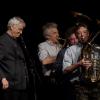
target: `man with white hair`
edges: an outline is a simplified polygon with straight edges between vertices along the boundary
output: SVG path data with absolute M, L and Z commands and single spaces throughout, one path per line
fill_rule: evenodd
M 21 35 L 24 28 L 25 28 L 25 24 L 24 20 L 19 17 L 15 17 L 11 18 L 8 22 L 7 28 L 7 32 L 0 37 L 0 78 L 2 86 L 3 100 L 27 100 L 27 93 L 26 89 L 27 90 L 28 75 L 27 66 L 26 68 L 26 63 L 25 59 L 24 54 L 20 46 L 17 41 L 17 38 Z
M 47 99 L 49 100 L 54 99 L 55 96 L 56 98 L 55 93 L 55 88 L 54 90 L 55 86 L 54 84 L 55 82 L 55 78 L 52 73 L 53 71 L 54 73 L 54 64 L 56 60 L 57 55 L 61 48 L 61 45 L 58 40 L 59 36 L 59 33 L 57 24 L 53 22 L 52 22 L 45 24 L 43 27 L 43 33 L 44 37 L 46 40 L 38 45 L 39 52 L 38 53 L 39 58 L 42 64 L 42 68 L 44 79 L 44 85 L 41 87 L 45 87 L 42 89 L 44 90 L 43 95 L 44 98 L 43 99 L 47 100 Z M 46 98 L 47 97 L 49 98 Z
M 38 53 L 40 61 L 41 61 L 42 65 L 46 65 L 54 63 L 56 59 L 56 57 L 61 48 L 61 45 L 58 40 L 59 38 L 59 33 L 57 28 L 58 28 L 57 24 L 55 23 L 48 23 L 44 25 L 43 28 L 43 32 L 44 38 L 47 40 L 43 42 L 38 45 L 39 51 Z M 44 67 L 46 68 L 43 67 L 43 72 L 44 76 L 48 76 L 49 78 L 52 68 L 53 67 L 48 68 Z

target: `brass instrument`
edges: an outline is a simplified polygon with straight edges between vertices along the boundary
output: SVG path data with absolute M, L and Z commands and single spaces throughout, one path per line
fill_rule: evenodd
M 85 69 L 84 74 L 85 79 L 91 82 L 95 82 L 100 81 L 100 46 L 99 46 L 95 44 L 91 44 L 91 43 L 94 39 L 100 32 L 96 34 L 97 35 L 92 38 L 92 39 L 86 46 L 83 50 L 83 54 L 82 55 L 84 59 L 87 59 L 91 61 L 92 63 L 92 67 L 91 67 L 87 69 Z
M 91 47 L 89 46 L 83 50 L 83 58 L 87 60 L 87 59 L 91 61 L 92 63 L 92 67 L 91 67 L 87 69 L 86 68 L 84 73 L 86 73 L 84 75 L 85 79 L 92 82 L 96 82 L 100 80 L 100 49 L 97 48 L 100 48 L 99 46 L 95 45 Z
M 60 37 L 57 39 L 60 40 L 66 41 L 67 40 Z

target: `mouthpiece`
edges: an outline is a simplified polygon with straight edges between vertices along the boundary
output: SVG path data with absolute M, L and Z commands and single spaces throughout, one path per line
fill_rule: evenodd
M 67 40 L 59 37 L 58 40 L 62 40 L 64 41 Z

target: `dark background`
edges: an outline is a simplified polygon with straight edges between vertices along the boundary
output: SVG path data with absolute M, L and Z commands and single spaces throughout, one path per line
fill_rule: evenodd
M 43 25 L 48 22 L 55 22 L 57 23 L 59 27 L 60 35 L 63 39 L 64 37 L 64 33 L 69 26 L 73 25 L 79 21 L 85 22 L 89 24 L 90 26 L 90 28 L 93 33 L 94 36 L 100 28 L 100 24 L 97 24 L 96 19 L 100 20 L 100 14 L 99 10 L 100 8 L 99 4 L 99 0 L 79 0 L 66 0 L 66 2 L 60 1 L 51 1 L 53 0 L 41 1 L 22 1 L 23 2 L 16 0 L 18 1 L 11 1 L 11 3 L 7 4 L 7 2 L 4 2 L 5 5 L 5 3 L 9 6 L 3 6 L 0 10 L 1 14 L 0 15 L 0 34 L 4 33 L 6 30 L 6 26 L 9 19 L 14 16 L 19 16 L 23 18 L 25 20 L 26 24 L 26 28 L 25 28 L 23 36 L 24 36 L 24 40 L 30 53 L 34 54 L 34 53 L 36 50 L 38 44 L 44 40 L 43 36 L 42 35 L 42 29 L 41 31 L 42 25 Z M 93 21 L 89 21 L 86 19 L 78 17 L 78 18 L 73 17 L 73 16 L 71 13 L 71 11 L 74 11 L 79 12 L 90 17 L 92 20 Z M 100 35 L 98 35 L 98 36 L 95 40 L 96 43 L 99 44 Z

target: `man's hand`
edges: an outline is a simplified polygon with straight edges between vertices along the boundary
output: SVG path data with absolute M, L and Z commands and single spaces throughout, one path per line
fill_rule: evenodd
M 84 67 L 88 70 L 91 66 L 92 68 L 92 62 L 90 60 L 86 59 L 83 59 L 82 58 L 81 63 L 83 66 Z
M 2 78 L 2 87 L 3 89 L 7 89 L 9 87 L 9 83 L 7 79 L 6 78 Z

